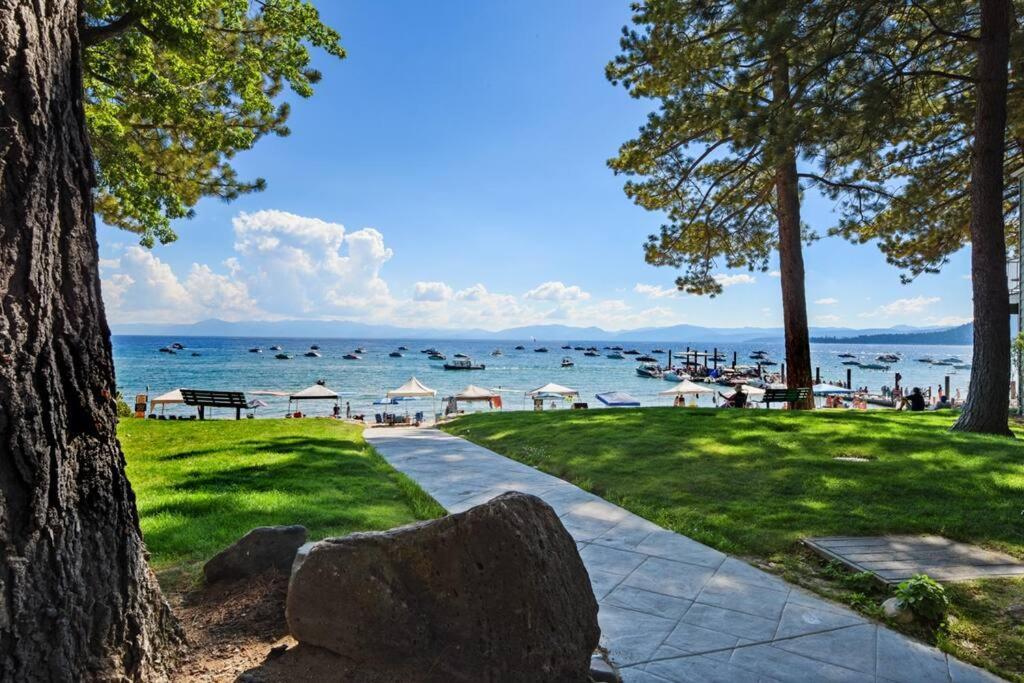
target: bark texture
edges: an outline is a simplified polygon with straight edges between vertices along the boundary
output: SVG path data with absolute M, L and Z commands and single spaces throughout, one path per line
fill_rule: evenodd
M 802 252 L 800 202 L 795 147 L 787 142 L 783 150 L 777 151 L 778 159 L 775 171 L 776 211 L 778 219 L 778 245 L 786 354 L 786 384 L 792 388 L 812 386 L 811 361 L 805 290 L 805 273 Z M 785 103 L 789 98 L 789 62 L 784 52 L 772 58 L 772 85 L 774 103 Z M 801 403 L 793 404 L 793 408 L 809 409 L 814 407 L 812 397 Z
M 78 2 L 74 0 L 0 0 L 0 552 L 0 680 L 152 680 L 162 677 L 168 648 L 180 642 L 180 632 L 146 564 L 133 492 L 125 476 L 125 463 L 115 434 L 114 375 L 108 331 L 101 299 L 91 189 L 93 177 L 83 110 Z
M 1003 203 L 1009 38 L 1012 11 L 1010 0 L 980 0 L 981 26 L 976 69 L 976 103 L 970 187 L 971 205 L 970 229 L 972 246 L 972 273 L 974 329 L 972 370 L 966 402 L 953 430 L 1008 435 L 1009 388 L 1011 359 L 1009 296 L 1005 265 L 1006 249 Z

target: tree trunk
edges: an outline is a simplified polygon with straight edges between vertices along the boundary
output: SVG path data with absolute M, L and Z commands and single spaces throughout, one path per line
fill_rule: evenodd
M 1006 251 L 1003 205 L 1005 137 L 1007 114 L 1007 94 L 1009 35 L 1011 16 L 1011 0 L 981 0 L 981 26 L 976 69 L 976 103 L 970 186 L 971 208 L 972 277 L 974 320 L 973 359 L 968 395 L 962 412 L 953 430 L 1008 435 L 1009 386 L 1011 359 L 1009 296 L 1005 265 Z
M 799 189 L 795 150 L 786 131 L 780 135 L 786 140 L 781 151 L 777 150 L 777 161 L 775 173 L 776 205 L 779 235 L 778 244 L 786 353 L 786 383 L 789 388 L 812 387 L 810 347 L 805 294 L 805 277 L 802 248 Z M 772 79 L 773 101 L 784 102 L 789 99 L 789 65 L 786 53 L 779 53 L 772 58 Z M 813 396 L 804 401 L 790 406 L 805 409 L 814 407 Z M 787 127 L 785 123 L 778 123 L 780 130 Z
M 0 679 L 14 681 L 149 680 L 163 676 L 169 651 L 180 642 L 180 632 L 146 563 L 133 492 L 125 476 L 125 463 L 115 434 L 114 375 L 108 329 L 101 300 L 91 187 L 93 179 L 83 108 L 77 0 L 0 0 L 0 544 L 4 556 L 0 572 Z

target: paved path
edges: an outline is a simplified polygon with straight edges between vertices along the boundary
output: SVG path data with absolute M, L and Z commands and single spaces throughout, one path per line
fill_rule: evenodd
M 600 606 L 601 641 L 621 669 L 625 683 L 663 683 L 667 680 L 740 683 L 747 681 L 888 681 L 965 683 L 1000 679 L 899 634 L 732 557 L 656 525 L 575 486 L 462 439 L 431 429 L 366 429 L 365 437 L 393 466 L 410 476 L 450 512 L 459 512 L 512 489 L 537 495 L 552 505 L 578 544 Z

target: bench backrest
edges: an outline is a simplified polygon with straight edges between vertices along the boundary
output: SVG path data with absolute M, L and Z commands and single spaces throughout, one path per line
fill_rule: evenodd
M 190 389 L 180 389 L 185 404 L 191 406 L 240 408 L 245 409 L 248 405 L 243 392 L 239 392 Z
M 779 402 L 796 402 L 804 400 L 808 398 L 811 391 L 809 387 L 798 387 L 800 388 L 772 389 L 773 388 L 766 389 L 762 402 L 766 403 Z

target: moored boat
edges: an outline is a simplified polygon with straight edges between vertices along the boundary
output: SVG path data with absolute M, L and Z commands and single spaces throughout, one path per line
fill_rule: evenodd
M 534 352 L 539 353 L 546 353 L 550 351 L 545 347 L 539 347 L 534 349 Z
M 637 356 L 636 360 L 640 362 L 646 362 L 653 363 L 658 361 L 655 357 L 648 355 Z
M 258 347 L 252 347 L 248 349 L 248 352 L 253 353 L 261 353 L 263 352 L 262 348 Z
M 561 367 L 565 368 L 566 367 L 574 367 L 574 361 L 569 357 L 564 357 L 561 362 Z
M 472 360 L 468 358 L 458 358 L 444 364 L 444 370 L 484 370 L 486 366 L 483 364 L 473 364 Z
M 610 359 L 625 359 L 625 356 L 621 353 L 617 351 L 613 351 L 612 353 L 606 354 L 606 357 Z
M 589 350 L 583 353 L 583 355 L 589 357 L 599 357 L 600 355 L 601 354 L 597 351 L 593 350 Z
M 446 360 L 446 356 L 439 352 L 434 352 L 429 355 L 427 359 L 437 361 L 442 361 Z
M 361 360 L 360 356 L 354 353 L 348 353 L 343 356 L 343 359 L 350 360 Z
M 503 354 L 500 348 L 496 348 L 489 354 L 492 356 L 502 356 Z
M 283 347 L 280 345 L 275 345 L 277 344 L 270 346 L 270 350 L 279 351 L 283 350 Z
M 283 352 L 275 354 L 275 358 L 281 360 L 288 360 L 292 358 L 292 356 L 286 353 Z
M 317 358 L 321 357 L 321 355 L 318 351 L 311 349 L 305 353 L 304 356 L 307 357 L 312 357 Z
M 525 350 L 525 346 L 521 345 L 518 345 L 513 348 L 516 350 Z
M 636 373 L 638 376 L 655 379 L 659 379 L 663 376 L 663 372 L 661 368 L 654 364 L 642 364 L 636 368 Z
M 394 351 L 390 353 L 389 352 L 389 357 L 395 358 L 399 358 L 404 357 L 402 353 L 398 351 Z

